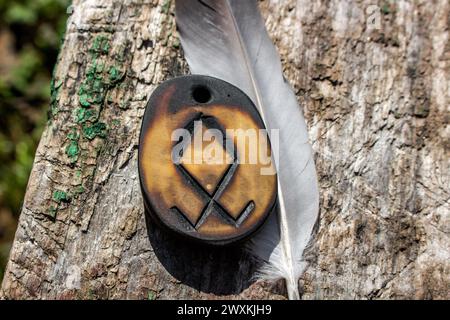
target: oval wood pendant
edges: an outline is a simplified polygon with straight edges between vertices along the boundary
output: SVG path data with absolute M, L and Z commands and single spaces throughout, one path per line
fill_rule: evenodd
M 139 157 L 139 171 L 142 189 L 147 212 L 159 223 L 181 235 L 210 244 L 225 245 L 247 238 L 261 226 L 274 207 L 277 195 L 277 179 L 271 155 L 271 146 L 262 120 L 251 100 L 241 90 L 226 82 L 215 78 L 196 75 L 191 75 L 168 80 L 159 86 L 152 95 L 147 105 L 140 134 Z

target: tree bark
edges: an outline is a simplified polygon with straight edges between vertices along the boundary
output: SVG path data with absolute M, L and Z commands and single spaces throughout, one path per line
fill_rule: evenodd
M 449 100 L 449 4 L 448 0 L 424 1 L 374 1 L 340 0 L 322 1 L 272 1 L 260 3 L 269 33 L 279 49 L 287 78 L 293 86 L 305 113 L 314 150 L 321 195 L 319 227 L 307 256 L 310 265 L 300 281 L 303 299 L 450 298 L 449 151 L 448 105 Z M 75 0 L 54 77 L 48 123 L 37 151 L 17 231 L 0 294 L 7 299 L 135 298 L 139 299 L 256 298 L 284 299 L 285 291 L 282 281 L 272 284 L 251 280 L 257 266 L 240 247 L 214 250 L 185 243 L 158 229 L 145 216 L 137 169 L 138 135 L 146 102 L 155 87 L 164 80 L 188 72 L 176 33 L 173 0 Z

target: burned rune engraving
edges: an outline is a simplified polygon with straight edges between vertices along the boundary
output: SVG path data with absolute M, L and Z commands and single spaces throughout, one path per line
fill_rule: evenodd
M 249 201 L 245 207 L 241 212 L 236 219 L 225 210 L 218 202 L 219 199 L 225 190 L 239 165 L 236 160 L 232 163 L 228 168 L 212 195 L 210 195 L 198 181 L 186 170 L 182 164 L 177 164 L 177 167 L 182 175 L 191 183 L 195 186 L 196 189 L 200 192 L 201 196 L 208 200 L 207 204 L 203 209 L 199 217 L 195 223 L 192 223 L 187 217 L 179 208 L 175 206 L 171 208 L 172 212 L 181 215 L 196 231 L 205 221 L 208 216 L 215 212 L 223 219 L 223 221 L 238 228 L 245 220 L 254 209 L 255 205 L 253 200 Z
M 152 219 L 176 233 L 193 240 L 200 240 L 208 244 L 219 245 L 228 245 L 247 238 L 261 227 L 275 206 L 277 194 L 277 177 L 275 173 L 271 175 L 262 174 L 263 169 L 268 168 L 267 157 L 260 159 L 261 155 L 271 154 L 270 140 L 261 138 L 260 132 L 265 129 L 264 124 L 251 100 L 239 89 L 221 80 L 202 76 L 193 75 L 169 80 L 160 85 L 153 93 L 147 105 L 140 137 L 139 156 L 139 170 L 146 211 Z M 193 91 L 200 87 L 210 92 L 209 102 L 197 102 Z

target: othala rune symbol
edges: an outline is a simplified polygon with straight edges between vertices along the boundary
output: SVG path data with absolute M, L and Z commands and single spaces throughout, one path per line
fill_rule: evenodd
M 245 207 L 240 213 L 236 219 L 227 212 L 218 202 L 219 199 L 234 175 L 238 166 L 238 162 L 234 159 L 233 163 L 229 166 L 212 195 L 210 195 L 198 181 L 184 168 L 182 164 L 176 164 L 176 166 L 184 177 L 199 190 L 201 196 L 205 198 L 208 202 L 202 211 L 199 217 L 195 223 L 192 223 L 188 217 L 174 205 L 171 210 L 184 218 L 193 229 L 197 230 L 206 220 L 208 216 L 214 212 L 216 212 L 225 222 L 238 228 L 246 219 L 255 207 L 254 201 L 249 201 Z

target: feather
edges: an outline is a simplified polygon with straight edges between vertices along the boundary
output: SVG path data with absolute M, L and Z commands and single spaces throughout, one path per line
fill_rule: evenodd
M 266 31 L 256 0 L 176 0 L 176 20 L 186 59 L 192 73 L 211 76 L 224 80 L 240 88 L 250 97 L 257 107 L 269 132 L 273 129 L 279 129 L 279 143 L 278 150 L 274 149 L 278 178 L 278 207 L 277 214 L 270 217 L 261 230 L 252 240 L 248 251 L 265 262 L 259 273 L 259 278 L 269 280 L 284 278 L 286 281 L 289 299 L 299 299 L 298 280 L 306 266 L 301 257 L 309 241 L 318 215 L 319 194 L 312 149 L 308 141 L 307 127 L 293 91 L 283 76 L 280 58 Z

